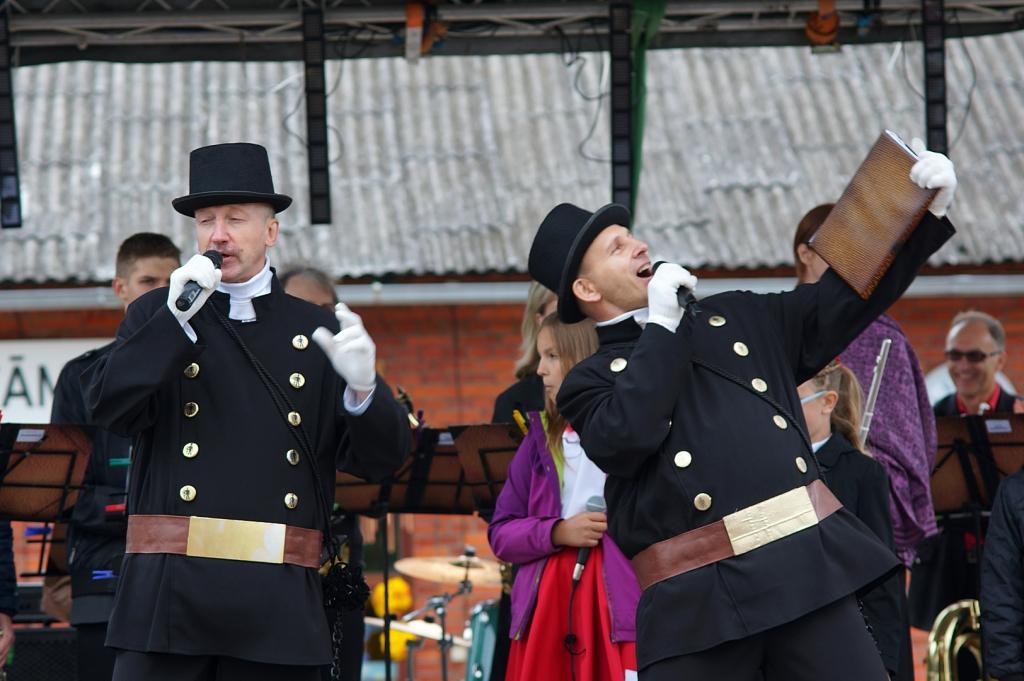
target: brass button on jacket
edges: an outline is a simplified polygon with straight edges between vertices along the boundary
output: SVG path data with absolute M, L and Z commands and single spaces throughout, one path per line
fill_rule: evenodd
M 296 449 L 291 449 L 286 452 L 286 459 L 288 463 L 294 466 L 298 464 L 300 460 L 299 454 Z
M 199 445 L 193 442 L 189 442 L 184 445 L 182 449 L 182 453 L 185 458 L 194 458 L 198 455 L 199 451 Z
M 184 375 L 189 379 L 193 379 L 197 377 L 200 371 L 200 366 L 194 362 L 189 364 L 184 371 Z
M 287 493 L 284 498 L 284 502 L 287 508 L 291 509 L 295 509 L 298 504 L 298 496 L 293 493 Z
M 711 496 L 705 493 L 699 493 L 694 500 L 694 506 L 701 511 L 707 511 L 711 507 L 712 501 Z
M 745 357 L 749 355 L 749 350 L 746 344 L 742 342 L 736 342 L 733 346 L 733 350 L 737 355 L 741 357 Z
M 773 421 L 776 426 L 780 429 L 784 430 L 788 428 L 788 421 L 782 416 L 778 414 L 773 416 Z
M 191 502 L 196 498 L 197 494 L 197 490 L 192 485 L 186 485 L 180 488 L 179 495 L 181 499 L 187 502 Z
M 301 424 L 301 415 L 297 412 L 293 411 L 288 413 L 288 420 L 289 424 L 296 427 Z
M 626 368 L 628 363 L 626 359 L 621 357 L 619 357 L 612 360 L 609 367 L 612 372 L 618 373 L 622 371 Z
M 302 388 L 305 384 L 306 380 L 303 374 L 297 372 L 291 374 L 289 378 L 289 382 L 292 387 L 296 389 Z
M 751 382 L 752 387 L 757 391 L 762 393 L 766 392 L 768 388 L 767 383 L 763 379 L 759 378 L 754 378 Z
M 806 473 L 808 469 L 807 463 L 803 457 L 798 456 L 795 460 L 796 466 L 798 470 L 802 473 Z
M 674 464 L 679 468 L 687 468 L 692 462 L 692 456 L 690 452 L 684 450 L 676 453 L 674 459 Z
M 714 315 L 709 318 L 708 322 L 710 326 L 715 327 L 723 327 L 726 323 L 726 319 L 719 315 Z
M 194 418 L 199 412 L 199 405 L 195 402 L 189 402 L 184 405 L 184 415 L 188 418 Z
M 307 348 L 309 344 L 308 338 L 304 335 L 299 334 L 295 336 L 292 340 L 292 344 L 295 349 L 299 350 L 303 350 Z

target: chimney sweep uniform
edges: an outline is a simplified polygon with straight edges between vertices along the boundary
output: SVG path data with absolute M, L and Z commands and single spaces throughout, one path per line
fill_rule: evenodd
M 345 327 L 369 347 L 369 382 L 357 388 L 371 396 L 354 404 L 354 379 L 339 376 L 337 355 L 326 354 L 319 336 L 337 333 L 341 317 L 284 293 L 269 265 L 247 283 L 219 285 L 208 260 L 207 270 L 187 276 L 204 286 L 190 318 L 178 317 L 172 308 L 183 283 L 172 275 L 170 289 L 153 290 L 130 305 L 112 348 L 86 372 L 94 421 L 115 432 L 135 437 L 128 495 L 129 539 L 106 644 L 120 650 L 114 679 L 319 679 L 319 666 L 331 663 L 331 641 L 317 568 L 321 565 L 323 514 L 312 470 L 318 469 L 323 495 L 333 501 L 335 468 L 375 481 L 389 475 L 412 448 L 406 413 L 373 370 L 372 343 L 360 324 Z M 291 200 L 274 192 L 265 150 L 257 145 L 233 144 L 196 149 L 191 156 L 191 195 L 174 200 L 175 208 L 189 216 L 199 207 L 263 202 L 281 211 Z M 233 328 L 287 396 L 287 413 L 279 407 L 225 323 Z M 310 450 L 299 443 L 303 430 Z
M 867 302 L 830 270 L 818 283 L 775 295 L 730 292 L 701 299 L 698 312 L 687 311 L 674 333 L 658 323 L 646 323 L 646 308 L 598 324 L 599 350 L 568 373 L 558 396 L 558 407 L 579 433 L 588 456 L 607 473 L 608 532 L 633 563 L 643 591 L 637 615 L 638 662 L 641 679 L 722 678 L 744 681 L 764 672 L 766 680 L 822 679 L 862 681 L 887 677 L 851 594 L 897 567 L 897 558 L 851 513 L 843 508 L 823 483 L 808 439 L 796 386 L 814 375 L 906 290 L 921 265 L 954 233 L 951 223 L 926 215 Z M 564 203 L 551 211 L 538 230 L 529 259 L 530 275 L 559 294 L 559 315 L 567 323 L 584 317 L 572 290 L 585 250 L 610 225 L 630 226 L 629 210 L 613 203 L 593 213 Z

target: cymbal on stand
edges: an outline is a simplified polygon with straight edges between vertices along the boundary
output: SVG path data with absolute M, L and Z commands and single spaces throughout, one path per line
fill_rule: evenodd
M 395 564 L 395 570 L 410 577 L 443 584 L 457 584 L 467 579 L 475 586 L 501 586 L 501 575 L 498 563 L 492 560 L 465 555 L 448 557 L 414 557 L 399 559 Z
M 421 638 L 440 642 L 442 636 L 440 624 L 419 620 L 404 622 L 393 620 L 390 625 L 390 630 L 409 634 Z M 368 616 L 363 618 L 366 626 L 378 629 L 383 629 L 385 621 L 381 618 Z M 452 635 L 451 640 L 453 645 L 461 647 L 469 647 L 470 643 L 466 639 Z

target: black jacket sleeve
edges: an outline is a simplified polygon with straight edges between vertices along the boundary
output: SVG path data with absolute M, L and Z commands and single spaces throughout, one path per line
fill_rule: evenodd
M 156 422 L 159 411 L 157 393 L 161 386 L 172 381 L 189 362 L 199 357 L 205 347 L 201 342 L 193 343 L 166 305 L 167 289 L 161 288 L 147 293 L 128 306 L 126 316 L 120 325 L 112 349 L 85 371 L 81 380 L 86 389 L 86 405 L 94 424 L 123 436 L 131 436 L 144 430 Z
M 648 324 L 629 355 L 626 368 L 619 373 L 610 372 L 609 362 L 616 357 L 601 351 L 574 367 L 564 381 L 558 395 L 558 409 L 581 435 L 581 443 L 589 458 L 607 474 L 624 478 L 634 478 L 650 456 L 655 455 L 667 434 L 680 389 L 690 368 L 690 351 L 686 336 L 692 322 L 686 316 L 674 334 L 658 324 Z
M 342 404 L 338 404 L 344 421 L 342 438 L 336 459 L 339 469 L 367 480 L 377 482 L 382 480 L 397 470 L 411 452 L 411 433 L 406 409 L 394 397 L 389 385 L 379 375 L 372 399 L 366 411 L 359 415 L 349 414 Z M 339 403 L 343 401 L 343 394 L 338 394 Z
M 982 564 L 980 601 L 982 617 L 982 636 L 989 674 L 998 679 L 1024 679 L 1024 573 L 1021 568 L 1024 557 L 1024 540 L 1021 529 L 1021 522 L 1024 517 L 1024 473 L 1018 473 L 1003 481 L 996 494 L 984 546 Z
M 797 385 L 806 381 L 837 356 L 873 321 L 896 301 L 911 284 L 921 266 L 954 234 L 955 230 L 947 219 L 938 219 L 927 213 L 902 248 L 868 300 L 864 300 L 832 270 L 827 271 L 816 284 L 803 284 L 792 291 L 766 296 L 776 307 L 774 316 L 779 322 Z
M 2 521 L 0 525 L 0 612 L 4 613 L 13 617 L 17 610 L 16 585 L 16 575 L 13 550 L 13 532 L 9 521 Z
M 56 424 L 89 424 L 88 414 L 85 405 L 81 375 L 83 357 L 69 362 L 62 368 L 55 386 L 50 421 Z

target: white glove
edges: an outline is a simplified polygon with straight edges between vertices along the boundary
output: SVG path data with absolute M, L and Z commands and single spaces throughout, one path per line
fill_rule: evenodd
M 686 287 L 691 291 L 695 290 L 698 279 L 685 269 L 677 264 L 667 262 L 660 265 L 652 277 L 648 287 L 648 300 L 649 314 L 648 323 L 655 323 L 675 333 L 684 313 L 684 308 L 679 305 L 677 292 L 680 287 Z
M 313 332 L 312 339 L 323 349 L 336 371 L 345 381 L 350 388 L 358 392 L 368 392 L 374 388 L 376 379 L 375 364 L 375 345 L 363 325 L 361 318 L 353 312 L 343 303 L 337 303 L 335 313 L 341 328 L 338 334 L 332 334 L 327 328 L 319 327 Z
M 171 273 L 169 280 L 169 290 L 167 304 L 172 313 L 184 329 L 188 322 L 199 310 L 220 284 L 222 275 L 222 271 L 214 266 L 213 262 L 202 254 L 195 254 L 185 264 Z M 202 290 L 189 308 L 184 311 L 178 310 L 175 303 L 188 281 L 195 281 L 201 286 Z
M 953 163 L 947 156 L 927 150 L 923 141 L 918 138 L 914 138 L 911 143 L 911 149 L 918 155 L 919 159 L 912 168 L 910 174 L 910 179 L 924 189 L 940 189 L 929 206 L 929 211 L 937 217 L 941 218 L 945 215 L 952 201 L 957 185 L 957 180 Z

